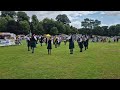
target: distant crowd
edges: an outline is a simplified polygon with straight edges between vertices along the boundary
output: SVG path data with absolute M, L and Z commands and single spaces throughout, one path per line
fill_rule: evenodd
M 29 35 L 25 37 L 27 44 L 28 50 L 29 52 L 31 48 L 33 54 L 34 52 L 35 47 L 36 49 L 37 44 L 41 43 L 40 44 L 42 47 L 43 43 L 45 43 L 47 47 L 48 51 L 48 54 L 51 54 L 52 46 L 53 44 L 55 48 L 60 47 L 62 41 L 63 43 L 64 41 L 64 45 L 69 42 L 70 55 L 71 54 L 73 54 L 73 51 L 75 47 L 74 42 L 77 41 L 80 51 L 81 52 L 83 52 L 83 47 L 85 51 L 86 50 L 87 50 L 89 45 L 89 41 L 94 42 L 104 42 L 102 43 L 106 42 L 110 42 L 108 43 L 113 42 L 118 42 L 120 38 L 120 37 L 116 36 L 112 37 L 100 36 L 92 36 L 92 37 L 88 35 L 69 35 L 65 36 L 59 35 L 51 36 L 47 36 L 37 35 L 33 34 L 32 36 Z M 21 42 L 22 38 L 18 37 L 16 39 L 16 44 L 22 45 L 20 44 L 22 44 Z
M 110 42 L 108 43 L 113 42 L 118 42 L 120 38 L 119 36 L 108 37 L 104 36 L 94 36 L 93 38 L 92 36 L 92 40 L 91 38 L 92 42 Z
M 29 52 L 31 48 L 33 54 L 34 52 L 34 48 L 36 48 L 36 46 L 39 42 L 41 46 L 42 46 L 44 42 L 47 46 L 48 52 L 48 54 L 51 54 L 52 45 L 56 46 L 54 47 L 56 48 L 60 46 L 62 41 L 63 41 L 66 46 L 66 43 L 69 42 L 70 55 L 71 54 L 73 54 L 74 44 L 74 43 L 76 40 L 74 37 L 74 35 L 69 35 L 68 37 L 64 37 L 60 35 L 53 36 L 45 37 L 41 35 L 39 36 L 34 34 L 31 36 L 27 36 L 26 38 L 28 50 Z M 88 49 L 89 36 L 85 35 L 83 35 L 77 38 L 77 40 L 78 46 L 79 44 L 80 52 L 84 51 L 83 50 L 84 47 L 86 51 L 87 48 Z

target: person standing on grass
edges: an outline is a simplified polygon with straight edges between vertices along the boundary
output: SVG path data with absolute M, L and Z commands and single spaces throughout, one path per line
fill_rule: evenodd
M 45 40 L 46 46 L 48 42 L 47 37 L 46 36 Z
M 69 44 L 70 54 L 73 54 L 74 44 L 73 37 L 71 35 L 71 38 L 69 40 Z
M 118 43 L 119 39 L 117 36 L 117 41 Z
M 48 41 L 48 47 L 47 45 L 48 53 L 49 54 L 51 54 L 52 45 L 51 40 L 51 36 Z
M 42 46 L 43 40 L 44 39 L 43 36 L 41 36 L 40 41 L 41 46 Z
M 111 42 L 110 38 L 111 40 L 110 36 L 108 42 L 111 43 Z
M 33 36 L 35 40 L 35 48 L 38 46 L 36 45 L 37 43 L 37 39 L 35 34 L 33 34 Z
M 86 51 L 87 45 L 86 39 L 87 40 L 85 36 L 83 38 L 83 43 Z
M 83 45 L 82 38 L 81 36 L 79 39 L 78 37 L 78 43 L 80 50 L 81 53 L 82 51 Z
M 30 38 L 29 35 L 26 39 L 27 43 L 28 51 L 30 51 L 30 46 L 31 48 L 30 42 Z
M 89 37 L 87 35 L 86 37 L 86 49 L 88 49 L 89 41 Z
M 55 48 L 57 48 L 58 42 L 58 38 L 56 36 L 54 40 L 55 40 Z
M 32 53 L 34 53 L 34 49 L 36 46 L 36 40 L 33 34 L 30 40 L 31 47 L 32 51 Z

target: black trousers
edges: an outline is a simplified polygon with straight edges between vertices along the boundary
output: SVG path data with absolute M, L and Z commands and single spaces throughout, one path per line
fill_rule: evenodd
M 80 52 L 82 52 L 82 48 L 80 48 Z

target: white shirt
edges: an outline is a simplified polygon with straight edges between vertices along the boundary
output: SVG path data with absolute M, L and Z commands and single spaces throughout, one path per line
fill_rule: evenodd
M 36 36 L 34 36 L 35 40 L 37 40 Z

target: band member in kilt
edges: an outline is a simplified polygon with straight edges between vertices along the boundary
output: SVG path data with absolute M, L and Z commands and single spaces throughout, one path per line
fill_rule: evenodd
M 33 53 L 34 53 L 34 49 L 36 46 L 36 40 L 33 34 L 31 38 L 30 37 L 30 41 L 32 52 Z
M 78 44 L 80 49 L 80 52 L 82 52 L 83 45 L 82 38 L 81 36 L 78 40 Z
M 28 50 L 29 52 L 30 50 L 30 46 L 31 48 L 30 42 L 30 38 L 29 35 L 26 39 Z
M 55 48 L 57 48 L 58 42 L 58 38 L 56 36 L 55 41 Z
M 86 51 L 87 45 L 86 39 L 87 40 L 85 36 L 83 36 L 83 43 Z
M 89 37 L 87 35 L 86 37 L 86 49 L 88 49 L 89 41 Z
M 48 53 L 49 54 L 51 54 L 52 45 L 51 40 L 52 42 L 51 38 L 51 36 L 48 41 L 48 47 L 47 45 Z
M 48 41 L 46 36 L 45 42 L 47 46 Z
M 72 36 L 71 37 L 69 40 L 69 44 L 70 54 L 73 54 L 74 44 L 74 42 Z
M 43 42 L 44 37 L 42 36 L 41 36 L 40 41 L 41 47 Z

